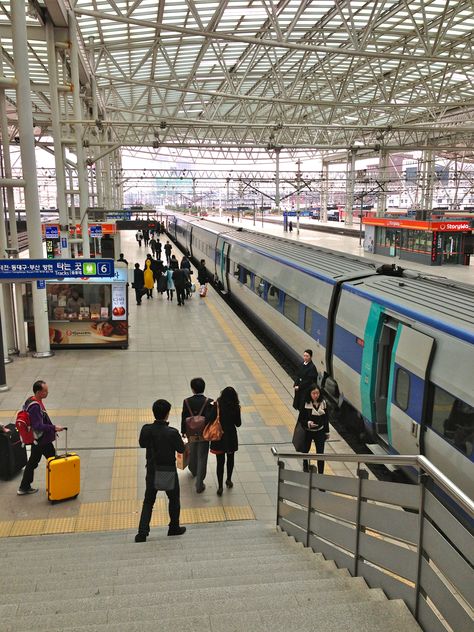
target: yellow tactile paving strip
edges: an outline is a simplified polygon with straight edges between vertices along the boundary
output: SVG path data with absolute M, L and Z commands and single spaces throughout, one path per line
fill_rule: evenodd
M 112 531 L 136 528 L 141 508 L 141 502 L 135 501 L 120 501 L 122 505 L 112 502 L 82 504 L 78 516 L 69 517 L 26 520 L 6 521 L 0 522 L 0 538 L 39 535 L 101 531 Z M 238 506 L 226 506 L 194 508 L 182 508 L 180 523 L 185 524 L 191 524 L 226 521 L 249 520 L 256 519 L 250 505 Z M 157 499 L 151 522 L 152 527 L 168 526 L 169 518 L 165 499 Z

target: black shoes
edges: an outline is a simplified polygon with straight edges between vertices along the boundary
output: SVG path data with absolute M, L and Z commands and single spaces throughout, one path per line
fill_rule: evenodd
M 146 542 L 147 536 L 146 536 L 142 534 L 138 533 L 135 537 L 135 542 L 137 543 Z
M 220 486 L 217 490 L 217 494 L 218 496 L 222 496 L 223 492 L 223 488 L 221 487 Z
M 169 528 L 167 536 L 178 536 L 183 535 L 186 531 L 186 527 L 182 526 L 174 528 Z
M 24 489 L 20 488 L 17 490 L 17 495 L 21 495 L 19 496 L 26 495 L 30 495 L 38 492 L 38 488 L 34 488 L 30 487 L 28 489 Z
M 233 486 L 233 482 L 230 480 L 226 480 L 226 482 L 225 483 L 227 488 L 232 488 Z
M 201 487 L 197 488 L 196 487 L 196 492 L 199 494 L 203 492 L 206 488 L 205 484 L 203 483 Z

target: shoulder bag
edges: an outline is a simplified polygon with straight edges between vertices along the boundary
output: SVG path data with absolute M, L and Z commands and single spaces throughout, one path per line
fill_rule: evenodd
M 222 437 L 224 433 L 220 421 L 220 414 L 219 405 L 217 401 L 217 415 L 216 419 L 205 427 L 202 434 L 205 441 L 219 441 Z
M 155 471 L 154 486 L 157 491 L 170 491 L 174 489 L 176 484 L 176 468 L 173 466 L 156 466 Z

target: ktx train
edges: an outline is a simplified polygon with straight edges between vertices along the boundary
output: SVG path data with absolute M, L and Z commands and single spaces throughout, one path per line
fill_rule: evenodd
M 285 352 L 292 359 L 308 346 L 314 350 L 314 360 L 326 393 L 333 396 L 344 411 L 349 410 L 361 417 L 368 433 L 389 452 L 401 454 L 423 454 L 472 498 L 474 494 L 474 321 L 474 288 L 410 272 L 400 276 L 378 273 L 374 264 L 366 260 L 276 237 L 218 225 L 210 222 L 169 216 L 168 227 L 170 235 L 197 260 L 203 259 L 222 290 L 230 294 Z

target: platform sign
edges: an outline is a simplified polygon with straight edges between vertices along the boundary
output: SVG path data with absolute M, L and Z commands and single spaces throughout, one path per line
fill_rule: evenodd
M 90 225 L 89 229 L 90 231 L 90 236 L 96 238 L 101 238 L 103 233 L 101 225 Z
M 4 281 L 12 279 L 16 279 L 28 281 L 34 279 L 56 279 L 71 278 L 94 277 L 109 278 L 114 276 L 114 261 L 111 259 L 59 259 L 53 260 L 49 259 L 5 259 L 0 261 L 0 281 Z
M 48 239 L 59 239 L 59 229 L 57 225 L 48 225 L 46 226 L 45 227 L 45 238 Z

